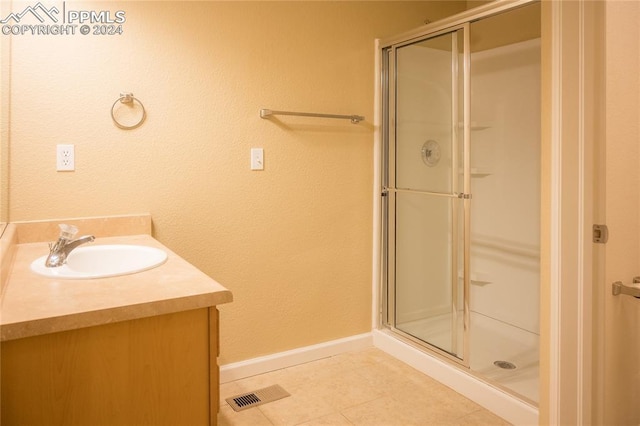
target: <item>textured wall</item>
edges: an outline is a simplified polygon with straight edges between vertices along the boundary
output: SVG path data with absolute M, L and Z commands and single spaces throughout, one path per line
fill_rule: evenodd
M 0 236 L 8 219 L 8 194 L 9 190 L 8 185 L 9 180 L 8 177 L 9 166 L 8 162 L 9 132 L 9 105 L 10 99 L 7 90 L 10 84 L 10 48 L 11 37 L 2 37 L 0 40 L 0 86 L 2 89 L 2 95 L 0 98 Z M 11 1 L 2 1 L 0 4 L 0 16 L 4 17 L 11 12 Z
M 638 300 L 624 296 L 613 297 L 610 293 L 610 283 L 620 280 L 629 285 L 640 269 L 640 172 L 640 151 L 638 142 L 640 138 L 640 80 L 638 72 L 640 65 L 640 32 L 637 24 L 640 17 L 640 5 L 636 2 L 607 2 L 606 7 L 606 222 L 609 228 L 610 239 L 606 245 L 606 264 L 605 283 L 597 283 L 606 286 L 600 297 L 604 294 L 605 317 L 604 322 L 604 387 L 604 424 L 638 424 L 640 420 L 640 408 L 637 402 L 637 396 L 640 391 L 640 367 L 637 360 L 640 355 L 640 308 Z
M 127 19 L 122 36 L 12 36 L 10 221 L 149 212 L 153 215 L 155 237 L 234 292 L 235 301 L 221 309 L 222 364 L 370 331 L 371 325 L 371 282 L 374 38 L 392 35 L 460 11 L 464 2 L 67 2 L 67 8 L 90 10 L 125 10 Z M 131 91 L 147 106 L 148 118 L 139 129 L 124 132 L 113 125 L 108 110 L 122 91 Z M 259 108 L 281 109 L 366 115 L 367 121 L 356 126 L 348 122 L 289 117 L 274 120 L 260 120 Z M 55 144 L 75 143 L 76 172 L 55 172 Z M 249 147 L 265 148 L 265 171 L 249 171 Z M 28 3 L 14 2 L 14 11 Z

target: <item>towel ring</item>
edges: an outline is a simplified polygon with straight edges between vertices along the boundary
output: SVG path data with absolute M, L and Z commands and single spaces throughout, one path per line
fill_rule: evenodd
M 134 97 L 133 93 L 121 93 L 119 98 L 113 103 L 111 110 L 111 117 L 117 127 L 125 130 L 129 130 L 134 129 L 138 127 L 143 123 L 146 118 L 146 111 L 144 106 L 140 100 Z M 114 114 L 114 110 L 118 102 L 125 104 L 132 104 L 136 101 L 142 109 L 142 115 L 140 119 L 135 125 L 127 126 L 122 124 L 115 118 Z

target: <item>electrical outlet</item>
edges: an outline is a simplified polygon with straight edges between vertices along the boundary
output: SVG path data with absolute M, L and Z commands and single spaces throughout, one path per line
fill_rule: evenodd
M 57 171 L 75 171 L 75 165 L 74 144 L 57 144 L 56 159 Z

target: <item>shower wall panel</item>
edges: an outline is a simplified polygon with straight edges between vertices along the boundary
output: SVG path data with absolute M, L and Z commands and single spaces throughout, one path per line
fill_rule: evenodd
M 471 109 L 472 125 L 471 148 L 472 188 L 471 261 L 471 309 L 475 312 L 534 333 L 539 333 L 539 302 L 540 167 L 540 39 L 535 39 L 510 45 L 473 53 L 471 57 Z

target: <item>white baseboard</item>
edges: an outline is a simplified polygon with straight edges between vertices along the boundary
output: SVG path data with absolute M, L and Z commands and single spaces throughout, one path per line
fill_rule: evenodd
M 220 367 L 220 383 L 225 383 L 260 374 L 309 362 L 351 351 L 360 350 L 373 347 L 372 333 L 366 333 L 309 346 L 234 363 L 224 365 Z
M 380 330 L 374 330 L 372 334 L 374 346 L 384 351 L 444 384 L 515 425 L 538 425 L 538 409 L 516 398 L 509 394 L 486 383 L 471 375 L 466 373 L 435 357 L 427 354 Z

